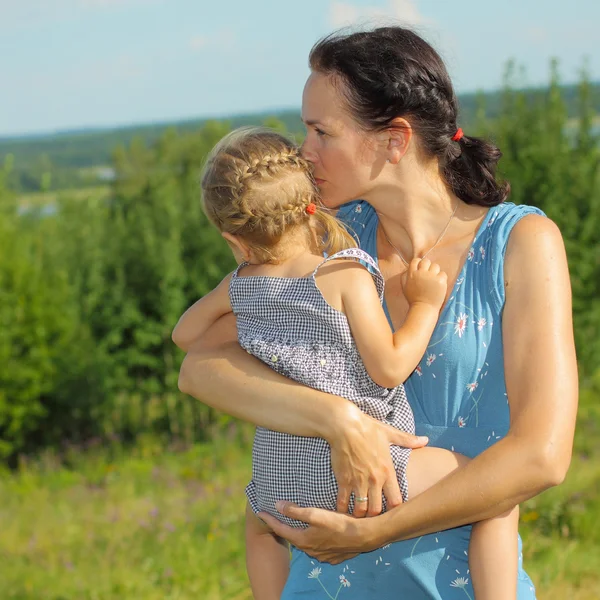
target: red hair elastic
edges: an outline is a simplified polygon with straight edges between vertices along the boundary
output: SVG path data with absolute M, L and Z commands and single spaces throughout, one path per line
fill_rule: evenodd
M 454 141 L 458 142 L 464 135 L 462 128 L 458 128 L 458 129 L 451 139 Z
M 312 203 L 308 204 L 305 210 L 310 215 L 314 214 L 316 212 L 317 208 L 316 204 L 311 202 Z

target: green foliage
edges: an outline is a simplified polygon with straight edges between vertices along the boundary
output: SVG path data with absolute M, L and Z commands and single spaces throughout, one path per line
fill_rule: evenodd
M 235 264 L 225 243 L 204 217 L 200 204 L 199 175 L 207 151 L 238 121 L 206 123 L 198 130 L 197 123 L 171 129 L 155 128 L 149 141 L 147 129 L 114 132 L 113 141 L 133 139 L 112 149 L 111 168 L 115 179 L 108 187 L 59 193 L 49 191 L 55 184 L 54 165 L 60 162 L 41 141 L 38 150 L 48 155 L 37 163 L 39 194 L 18 198 L 6 190 L 18 160 L 7 154 L 0 177 L 0 322 L 3 332 L 0 347 L 0 456 L 14 458 L 19 453 L 96 438 L 107 439 L 117 436 L 128 442 L 148 434 L 191 441 L 203 439 L 216 417 L 212 410 L 177 392 L 178 370 L 182 355 L 170 341 L 170 332 L 183 310 L 214 287 Z M 493 137 L 504 151 L 501 174 L 512 182 L 513 201 L 537 205 L 556 221 L 565 236 L 572 278 L 577 343 L 584 381 L 591 376 L 600 360 L 600 150 L 594 128 L 597 86 L 590 83 L 584 71 L 576 91 L 560 85 L 556 64 L 548 88 L 532 92 L 517 91 L 515 66 L 510 64 L 499 106 L 490 106 L 485 95 L 477 98 L 477 130 Z M 268 118 L 267 124 L 281 130 L 297 127 L 290 114 L 288 124 Z M 70 153 L 86 137 L 62 139 Z
M 575 109 L 574 120 L 570 120 L 563 89 L 560 85 L 557 64 L 552 62 L 550 86 L 532 98 L 515 89 L 515 65 L 509 63 L 502 100 L 502 111 L 498 119 L 490 119 L 484 110 L 480 110 L 478 126 L 481 132 L 492 137 L 503 152 L 500 168 L 502 176 L 511 182 L 511 201 L 538 206 L 556 222 L 563 235 L 568 255 L 573 290 L 575 329 L 579 360 L 584 375 L 589 374 L 600 361 L 600 227 L 600 146 L 593 126 L 595 111 L 592 94 L 593 87 L 584 70 L 581 75 Z
M 0 353 L 4 368 L 0 372 L 0 455 L 8 457 L 49 445 L 115 435 L 131 440 L 145 431 L 198 440 L 215 417 L 209 409 L 177 393 L 177 378 L 181 354 L 170 341 L 171 330 L 186 307 L 213 288 L 235 263 L 221 236 L 210 226 L 201 210 L 198 180 L 201 165 L 209 149 L 228 131 L 228 126 L 209 122 L 200 133 L 181 135 L 169 130 L 150 148 L 139 137 L 127 148 L 115 148 L 113 166 L 117 177 L 110 193 L 86 197 L 58 196 L 53 206 L 17 206 L 14 196 L 3 190 L 0 244 L 1 321 L 4 325 Z

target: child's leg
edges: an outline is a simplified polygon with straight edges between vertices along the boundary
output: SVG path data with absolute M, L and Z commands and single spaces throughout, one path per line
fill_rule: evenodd
M 476 600 L 516 600 L 518 556 L 517 543 L 518 507 L 497 517 L 474 524 L 469 549 L 469 564 Z M 444 449 L 429 447 L 412 450 L 407 468 L 407 473 L 409 496 L 413 498 L 435 484 L 453 471 L 469 462 L 467 457 Z
M 246 511 L 246 564 L 254 599 L 259 600 L 280 600 L 289 572 L 289 550 L 287 542 L 275 535 L 253 512 L 249 504 L 247 504 Z
M 518 556 L 518 542 L 517 538 L 519 509 L 515 508 L 495 518 L 479 522 L 473 525 L 469 549 L 469 565 L 473 578 L 472 580 L 476 599 L 497 600 L 516 599 L 517 591 Z

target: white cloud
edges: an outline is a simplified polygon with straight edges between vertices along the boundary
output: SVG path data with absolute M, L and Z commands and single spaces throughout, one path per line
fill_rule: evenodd
M 347 3 L 333 0 L 330 2 L 329 19 L 331 25 L 336 28 L 353 25 L 370 20 L 391 20 L 398 21 L 405 25 L 414 26 L 418 26 L 426 24 L 431 21 L 422 15 L 417 6 L 415 0 L 388 0 L 386 6 L 382 8 L 374 7 L 360 7 Z

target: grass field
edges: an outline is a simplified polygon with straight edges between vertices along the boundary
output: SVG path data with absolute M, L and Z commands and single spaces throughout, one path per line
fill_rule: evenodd
M 2 600 L 214 600 L 251 598 L 244 570 L 243 526 L 244 488 L 250 469 L 251 429 L 242 426 L 222 434 L 216 443 L 184 449 L 164 448 L 153 439 L 142 440 L 136 448 L 125 450 L 119 446 L 82 450 L 74 447 L 60 458 L 49 452 L 34 461 L 23 461 L 16 472 L 2 471 L 0 482 L 0 587 Z M 522 506 L 522 529 L 526 567 L 537 586 L 539 600 L 590 600 L 600 598 L 600 410 L 589 396 L 582 406 L 575 454 L 568 480 L 559 488 L 551 490 Z

